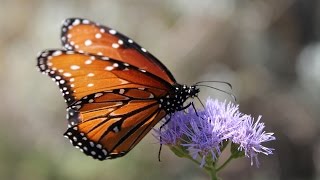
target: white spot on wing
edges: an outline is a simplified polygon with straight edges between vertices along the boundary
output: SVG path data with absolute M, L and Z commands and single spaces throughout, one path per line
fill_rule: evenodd
M 140 49 L 144 52 L 147 52 L 147 50 L 143 48 Z
M 87 40 L 84 42 L 85 46 L 89 46 L 93 43 L 92 42 L 91 40 Z
M 91 141 L 89 142 L 91 147 L 94 147 L 94 143 Z
M 76 65 L 72 65 L 69 67 L 73 70 L 77 70 L 80 69 L 80 66 Z
M 116 30 L 111 29 L 110 28 L 109 33 L 114 35 L 115 34 L 117 33 Z
M 124 89 L 120 89 L 119 92 L 119 94 L 122 94 L 126 91 Z
M 102 146 L 101 144 L 97 144 L 96 146 L 99 150 L 100 148 L 101 150 Z
M 86 76 L 91 77 L 95 76 L 94 75 L 94 73 L 90 73 Z
M 80 24 L 80 20 L 78 19 L 76 19 L 73 23 L 72 25 L 75 26 Z
M 105 69 L 105 70 L 110 71 L 114 69 L 114 67 L 112 66 L 107 66 Z
M 113 43 L 112 46 L 114 48 L 119 48 L 121 46 L 119 44 L 115 43 Z
M 105 60 L 110 60 L 110 58 L 108 57 L 103 57 L 100 59 Z
M 62 51 L 56 51 L 52 53 L 52 56 L 58 56 L 62 54 Z
M 100 38 L 103 36 L 99 33 L 96 33 L 95 36 L 95 38 L 99 39 Z
M 96 98 L 97 98 L 103 95 L 103 93 L 97 93 L 93 96 Z
M 104 149 L 102 151 L 106 157 L 107 154 L 107 151 Z
M 85 65 L 86 63 L 87 65 L 92 63 L 92 60 L 89 60 L 89 59 L 85 61 Z
M 85 19 L 85 20 L 82 21 L 83 24 L 89 24 L 90 22 L 90 21 Z
M 115 126 L 113 129 L 113 131 L 117 133 L 118 131 L 119 133 L 119 129 L 118 126 Z
M 95 86 L 94 85 L 93 83 L 90 83 L 86 86 L 91 87 Z

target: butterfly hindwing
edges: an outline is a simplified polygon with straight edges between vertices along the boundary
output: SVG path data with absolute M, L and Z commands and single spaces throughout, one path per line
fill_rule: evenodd
M 152 128 L 156 124 L 165 116 L 165 112 L 159 108 L 159 104 L 156 99 L 149 97 L 153 96 L 152 92 L 145 89 L 124 89 L 120 91 L 104 92 L 96 93 L 100 96 L 89 95 L 87 99 L 89 99 L 90 103 L 81 100 L 78 104 L 79 107 L 69 107 L 72 108 L 77 108 L 77 123 L 71 122 L 70 127 L 65 134 L 71 141 L 73 145 L 78 147 L 86 154 L 100 160 L 121 157 L 132 149 Z M 141 97 L 136 97 L 131 91 L 140 91 L 150 95 L 149 96 Z M 69 112 L 75 114 L 74 110 Z M 111 100 L 110 97 L 117 97 Z

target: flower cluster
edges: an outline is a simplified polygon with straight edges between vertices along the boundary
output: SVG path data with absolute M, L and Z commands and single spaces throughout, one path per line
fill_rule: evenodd
M 271 154 L 274 149 L 265 147 L 260 143 L 276 140 L 272 133 L 266 133 L 264 130 L 264 123 L 260 123 L 261 116 L 259 116 L 256 122 L 250 115 L 244 114 L 239 111 L 239 106 L 229 102 L 220 102 L 217 100 L 208 99 L 204 110 L 195 110 L 194 108 L 190 107 L 184 111 L 177 112 L 173 115 L 167 125 L 161 129 L 155 130 L 156 134 L 155 135 L 163 145 L 167 145 L 172 149 L 177 149 L 177 147 L 188 154 L 191 158 L 195 160 L 199 159 L 199 163 L 202 168 L 207 162 L 214 163 L 219 157 L 219 156 L 229 142 L 231 142 L 233 150 L 230 151 L 234 154 L 233 158 L 240 157 L 239 154 L 243 154 L 251 159 L 251 165 L 255 162 L 258 166 L 258 160 L 257 156 L 259 152 L 267 155 Z

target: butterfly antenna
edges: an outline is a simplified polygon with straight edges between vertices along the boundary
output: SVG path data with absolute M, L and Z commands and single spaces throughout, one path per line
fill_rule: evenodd
M 231 83 L 224 81 L 200 81 L 195 84 L 195 85 L 199 85 L 198 84 L 210 82 L 217 83 L 225 84 L 226 85 L 232 90 L 233 87 L 232 87 Z
M 213 87 L 208 85 L 199 84 L 195 86 L 197 86 L 202 87 L 200 86 L 205 87 L 217 90 L 218 91 L 222 92 L 229 95 L 235 102 L 237 101 L 235 96 L 231 93 L 220 89 L 218 88 Z

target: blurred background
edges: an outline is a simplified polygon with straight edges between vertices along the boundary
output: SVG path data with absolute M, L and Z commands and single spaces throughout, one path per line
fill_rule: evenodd
M 265 145 L 275 148 L 275 154 L 270 156 L 260 156 L 261 167 L 250 166 L 250 160 L 245 158 L 234 161 L 219 174 L 225 180 L 237 179 L 244 180 L 252 179 L 263 180 L 269 179 L 278 180 L 309 180 L 320 179 L 320 143 L 319 139 L 320 129 L 319 120 L 320 90 L 320 0 L 204 0 L 200 1 L 174 0 L 151 1 L 147 0 L 76 0 L 65 1 L 33 0 L 0 0 L 0 138 L 0 179 L 23 180 L 61 179 L 94 180 L 111 179 L 115 180 L 130 179 L 175 179 L 205 180 L 209 178 L 199 167 L 188 160 L 177 158 L 165 147 L 162 152 L 162 162 L 158 162 L 157 156 L 159 145 L 151 133 L 133 150 L 125 157 L 114 160 L 100 162 L 84 155 L 70 145 L 69 141 L 62 136 L 66 129 L 65 104 L 58 88 L 49 78 L 36 71 L 36 56 L 38 52 L 47 48 L 61 48 L 60 39 L 61 21 L 69 17 L 83 17 L 114 28 L 132 38 L 159 58 L 173 73 L 180 83 L 192 84 L 201 80 L 218 80 L 227 81 L 233 84 L 233 93 L 237 96 L 241 111 L 254 116 L 262 115 L 268 132 L 274 132 L 278 140 Z M 202 89 L 201 98 L 205 100 L 208 96 L 221 99 L 231 99 L 226 95 L 212 90 Z M 226 86 L 213 86 L 228 90 Z

